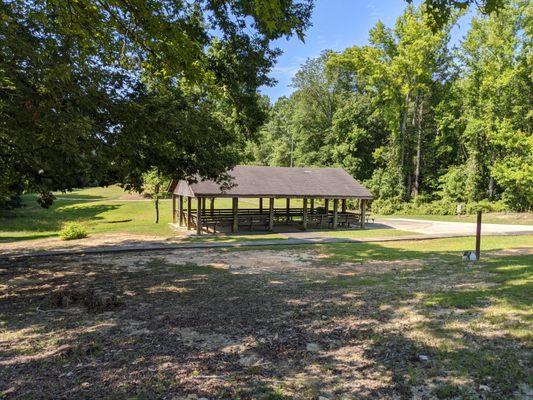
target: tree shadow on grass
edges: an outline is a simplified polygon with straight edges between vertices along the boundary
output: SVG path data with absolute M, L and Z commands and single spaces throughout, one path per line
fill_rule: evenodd
M 528 260 L 524 257 L 512 257 L 487 263 L 489 278 L 459 262 L 437 262 L 428 260 L 426 252 L 408 251 L 408 258 L 419 260 L 382 271 L 388 266 L 375 263 L 361 270 L 337 264 L 308 263 L 304 271 L 285 265 L 270 273 L 217 268 L 223 261 L 212 256 L 213 266 L 198 266 L 184 263 L 183 253 L 175 252 L 175 265 L 167 257 L 168 253 L 133 256 L 126 255 L 19 260 L 0 269 L 2 280 L 8 288 L 0 307 L 0 315 L 5 336 L 0 355 L 5 374 L 0 380 L 0 391 L 11 390 L 5 397 L 136 398 L 158 398 L 191 393 L 211 398 L 290 398 L 295 391 L 302 398 L 317 398 L 320 394 L 332 398 L 412 398 L 417 390 L 426 390 L 443 398 L 480 395 L 490 398 L 507 398 L 527 376 L 526 368 L 517 368 L 524 359 L 525 342 L 504 336 L 489 337 L 481 332 L 463 332 L 445 324 L 448 320 L 423 300 L 437 298 L 448 306 L 454 304 L 436 278 L 455 288 L 452 297 L 490 279 L 498 284 L 484 287 L 481 301 L 495 297 L 526 304 L 527 299 L 515 296 L 505 288 L 527 273 L 519 267 Z M 96 315 L 76 305 L 60 309 L 53 308 L 47 303 L 51 290 L 90 286 L 105 292 L 120 294 L 124 305 Z M 376 244 L 364 244 L 369 257 L 391 258 L 391 251 Z M 482 302 L 467 305 L 479 314 L 486 305 Z M 437 339 L 447 339 L 455 345 L 440 347 Z M 416 339 L 415 331 L 424 331 L 429 340 Z M 423 318 L 409 319 L 405 307 Z M 490 394 L 479 390 L 480 384 L 491 386 Z M 407 254 L 394 249 L 400 258 Z M 460 385 L 455 382 L 454 377 L 462 377 Z M 310 349 L 309 344 L 315 344 L 319 350 Z M 437 257 L 451 256 L 447 251 Z M 501 277 L 502 267 L 508 275 Z M 523 285 L 517 292 L 527 291 Z
M 61 200 L 68 200 L 69 202 L 76 201 L 84 201 L 95 200 L 93 201 L 106 199 L 109 198 L 105 196 L 95 195 L 80 194 L 75 191 L 74 192 L 58 193 L 55 194 L 56 198 L 60 199 Z
M 58 236 L 54 233 L 48 233 L 42 232 L 44 233 L 30 233 L 17 236 L 10 236 L 4 235 L 0 236 L 0 243 L 12 243 L 22 241 L 40 239 L 41 239 Z

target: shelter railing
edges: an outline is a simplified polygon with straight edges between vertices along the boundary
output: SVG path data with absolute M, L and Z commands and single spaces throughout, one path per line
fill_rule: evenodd
M 270 225 L 270 214 L 269 209 L 263 210 L 261 213 L 259 209 L 239 209 L 237 215 L 237 222 L 238 226 L 249 227 L 250 231 L 257 227 L 262 227 L 267 231 Z M 219 227 L 230 225 L 234 222 L 234 215 L 232 209 L 218 209 L 212 210 L 206 209 L 201 215 L 201 224 L 208 232 L 210 227 L 215 232 Z M 307 226 L 310 228 L 333 228 L 335 217 L 332 211 L 326 213 L 308 210 L 307 215 Z M 303 223 L 303 208 L 291 208 L 288 213 L 286 208 L 275 208 L 273 214 L 274 222 L 279 224 L 296 222 Z M 347 211 L 347 212 L 337 212 L 337 227 L 344 227 L 349 228 L 360 224 L 360 213 Z M 197 228 L 197 216 L 196 209 L 191 210 L 190 218 L 193 227 Z M 185 210 L 184 215 L 186 221 L 187 213 Z

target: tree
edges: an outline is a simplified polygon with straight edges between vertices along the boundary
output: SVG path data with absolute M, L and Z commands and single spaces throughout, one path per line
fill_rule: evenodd
M 435 32 L 448 24 L 454 13 L 458 11 L 466 11 L 471 5 L 475 5 L 479 11 L 484 14 L 490 14 L 498 11 L 503 8 L 505 4 L 505 0 L 426 0 L 422 3 L 424 4 L 429 16 L 428 23 Z M 407 0 L 408 3 L 412 3 L 412 0 Z
M 295 91 L 290 97 L 278 100 L 270 110 L 268 122 L 263 126 L 261 143 L 254 151 L 257 162 L 275 165 L 290 165 L 290 138 L 295 138 L 295 165 L 339 166 L 367 184 L 381 204 L 390 212 L 399 211 L 408 200 L 414 203 L 436 202 L 425 209 L 435 212 L 455 212 L 455 202 L 503 201 L 509 210 L 530 211 L 533 194 L 531 101 L 533 94 L 531 79 L 531 16 L 533 12 L 531 2 L 516 0 L 488 16 L 481 13 L 476 16 L 465 39 L 458 48 L 449 49 L 451 23 L 436 31 L 430 27 L 431 12 L 425 4 L 416 9 L 410 5 L 391 28 L 379 22 L 370 32 L 370 45 L 351 47 L 339 53 L 325 52 L 318 58 L 305 61 L 294 80 Z
M 149 171 L 144 173 L 142 177 L 143 179 L 142 193 L 148 194 L 150 197 L 154 205 L 155 217 L 154 222 L 157 224 L 159 221 L 159 200 L 163 197 L 166 192 L 166 189 L 170 181 L 170 179 L 164 177 L 158 169 L 154 168 Z
M 292 118 L 294 113 L 294 100 L 282 97 L 268 110 L 269 116 L 268 120 L 261 129 L 258 140 L 253 145 L 253 158 L 259 165 L 290 166 L 294 161 L 294 151 L 295 129 Z
M 408 200 L 413 193 L 416 197 L 420 192 L 423 155 L 423 148 L 428 132 L 435 131 L 433 114 L 430 104 L 437 102 L 436 97 L 441 89 L 440 82 L 445 81 L 450 62 L 447 46 L 449 28 L 434 33 L 427 25 L 427 15 L 424 8 L 416 9 L 409 6 L 402 16 L 398 18 L 394 29 L 387 28 L 381 21 L 370 31 L 370 45 L 361 47 L 352 47 L 337 55 L 332 56 L 329 62 L 331 68 L 352 70 L 358 90 L 371 95 L 374 109 L 386 123 L 390 141 L 374 154 L 381 159 L 388 174 L 396 176 L 397 183 L 395 191 L 399 197 Z
M 475 18 L 464 42 L 461 60 L 463 74 L 458 83 L 461 93 L 465 129 L 463 137 L 463 142 L 471 166 L 468 179 L 469 186 L 468 190 L 474 200 L 485 198 L 497 199 L 500 193 L 506 193 L 507 200 L 513 198 L 510 192 L 522 192 L 517 186 L 530 187 L 528 179 L 517 179 L 522 173 L 516 174 L 519 160 L 528 163 L 530 149 L 528 145 L 531 134 L 531 117 L 529 113 L 533 91 L 529 74 L 531 70 L 531 42 L 527 35 L 528 24 L 524 16 L 531 12 L 533 6 L 528 2 L 519 1 L 511 4 L 495 16 Z M 527 208 L 532 205 L 526 201 L 529 196 L 523 194 L 516 196 L 521 199 L 519 208 Z M 516 208 L 516 201 L 512 200 L 509 204 Z M 510 168 L 508 177 L 506 167 Z
M 257 91 L 258 86 L 272 83 L 267 74 L 280 51 L 268 47 L 273 39 L 295 34 L 302 38 L 309 21 L 311 6 L 310 0 L 274 2 L 255 0 L 177 2 L 173 0 L 119 2 L 111 0 L 83 0 L 68 2 L 58 0 L 34 1 L 5 0 L 0 6 L 0 50 L 2 54 L 0 61 L 0 154 L 2 162 L 9 170 L 1 175 L 0 198 L 9 197 L 23 190 L 37 190 L 48 200 L 50 190 L 66 190 L 91 182 L 105 184 L 116 180 L 129 187 L 140 188 L 143 173 L 154 167 L 176 178 L 193 179 L 198 176 L 223 180 L 225 171 L 237 162 L 234 152 L 215 153 L 234 144 L 238 149 L 242 142 L 256 133 L 264 118 Z M 161 115 L 169 104 L 173 106 L 180 118 Z M 162 120 L 169 130 L 154 130 Z M 208 125 L 207 133 L 198 134 L 204 122 Z M 138 130 L 132 129 L 135 122 L 140 122 Z M 143 114 L 152 111 L 156 116 Z

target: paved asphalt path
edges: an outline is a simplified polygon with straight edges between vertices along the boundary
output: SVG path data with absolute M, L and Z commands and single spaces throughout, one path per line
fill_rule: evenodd
M 395 229 L 430 235 L 448 234 L 461 235 L 475 235 L 476 231 L 476 223 L 454 222 L 408 219 L 410 218 L 392 218 L 377 221 L 378 225 L 383 225 Z M 533 233 L 533 225 L 493 224 L 482 223 L 482 235 L 487 235 L 519 233 Z

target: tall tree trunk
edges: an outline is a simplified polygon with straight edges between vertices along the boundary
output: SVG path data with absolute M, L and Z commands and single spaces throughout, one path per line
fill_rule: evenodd
M 415 197 L 419 196 L 420 190 L 420 178 L 421 156 L 422 132 L 422 122 L 423 106 L 423 102 L 421 102 L 417 119 L 417 144 L 415 166 L 414 192 L 413 192 Z
M 160 186 L 158 182 L 155 186 L 154 200 L 155 218 L 155 223 L 157 224 L 159 221 L 159 196 Z M 159 172 L 158 175 L 159 177 Z
M 410 95 L 410 90 L 406 94 L 403 112 L 402 121 L 400 127 L 400 140 L 401 144 L 400 167 L 399 186 L 401 187 L 405 185 L 405 180 L 406 170 L 405 166 L 406 150 L 406 136 L 408 116 L 409 111 Z
M 153 221 L 157 224 L 159 221 L 159 200 L 157 197 L 154 201 L 155 217 L 155 221 Z
M 490 177 L 489 178 L 488 197 L 489 200 L 492 200 L 494 195 L 494 191 L 495 183 L 494 178 L 492 175 L 492 167 L 495 161 L 495 151 L 493 150 L 491 155 L 490 164 L 489 173 Z

